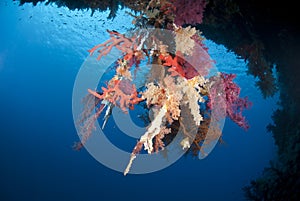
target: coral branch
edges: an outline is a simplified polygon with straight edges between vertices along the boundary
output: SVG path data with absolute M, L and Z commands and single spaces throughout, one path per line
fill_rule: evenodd
M 96 92 L 90 89 L 88 89 L 89 93 L 93 95 L 98 98 L 108 101 L 114 105 L 116 105 L 121 108 L 124 112 L 127 112 L 128 108 L 132 109 L 134 105 L 138 103 L 144 99 L 139 97 L 138 98 L 138 93 L 137 93 L 135 85 L 131 84 L 132 83 L 128 80 L 122 79 L 124 80 L 113 80 L 109 83 L 108 88 L 106 88 L 102 87 L 103 92 L 101 96 Z
M 81 141 L 77 142 L 73 145 L 73 149 L 78 150 L 79 150 L 85 145 L 87 141 L 90 137 L 92 133 L 95 128 L 95 123 L 105 107 L 105 103 L 102 103 L 102 98 L 100 97 L 99 99 L 99 94 L 95 92 L 93 95 L 88 95 L 85 100 L 86 104 L 84 109 L 81 115 L 81 119 L 76 123 L 80 126 L 80 130 L 79 132 L 81 136 Z M 99 105 L 99 107 L 96 106 Z M 96 101 L 95 99 L 96 96 Z
M 135 44 L 134 43 L 135 38 L 128 38 L 121 34 L 115 31 L 111 31 L 107 30 L 107 31 L 110 35 L 110 39 L 102 44 L 99 44 L 87 51 L 90 52 L 90 55 L 94 55 L 93 54 L 98 48 L 99 56 L 98 54 L 97 60 L 100 60 L 101 58 L 109 53 L 114 46 L 125 54 L 132 55 L 135 50 L 137 49 L 137 45 Z M 100 50 L 99 48 L 103 47 Z
M 146 133 L 142 136 L 141 135 L 140 141 L 143 142 L 144 148 L 149 154 L 152 153 L 153 149 L 153 138 L 160 133 L 160 131 L 163 121 L 164 123 L 163 119 L 165 116 L 167 112 L 167 107 L 168 106 L 164 105 L 159 112 L 151 124 L 152 125 L 148 128 Z
M 162 125 L 164 121 L 163 120 L 167 112 L 166 105 L 164 105 L 151 124 L 144 135 L 142 135 L 139 141 L 135 147 L 132 153 L 128 164 L 124 172 L 124 175 L 126 175 L 129 171 L 131 167 L 133 161 L 136 157 L 136 155 L 141 149 L 143 145 L 144 147 L 144 149 L 148 151 L 149 154 L 151 154 L 153 150 L 153 139 L 160 133 Z

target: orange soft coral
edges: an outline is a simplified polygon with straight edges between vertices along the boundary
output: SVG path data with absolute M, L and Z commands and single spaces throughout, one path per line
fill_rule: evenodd
M 128 108 L 133 109 L 133 106 L 143 100 L 143 98 L 138 97 L 138 94 L 136 88 L 134 84 L 131 84 L 130 80 L 129 80 L 123 79 L 125 80 L 111 80 L 107 88 L 103 87 L 102 88 L 103 92 L 101 95 L 94 91 L 88 88 L 88 92 L 98 98 L 109 101 L 111 103 L 118 106 L 119 107 L 125 112 L 127 112 Z

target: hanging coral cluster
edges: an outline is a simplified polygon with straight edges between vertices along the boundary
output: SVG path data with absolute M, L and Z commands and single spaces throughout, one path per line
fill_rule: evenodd
M 91 134 L 95 122 L 106 107 L 104 126 L 114 106 L 119 108 L 126 113 L 137 104 L 145 103 L 148 112 L 152 114 L 150 124 L 133 149 L 127 166 L 124 171 L 125 175 L 129 172 L 134 160 L 143 148 L 149 154 L 162 150 L 176 135 L 179 128 L 183 129 L 183 135 L 180 144 L 181 148 L 197 155 L 201 147 L 213 140 L 218 140 L 221 134 L 221 129 L 216 125 L 212 124 L 212 111 L 216 110 L 214 119 L 222 119 L 228 116 L 241 127 L 246 129 L 249 127 L 242 113 L 243 109 L 248 108 L 251 103 L 245 98 L 239 98 L 240 88 L 233 81 L 235 75 L 223 73 L 209 75 L 210 70 L 213 66 L 213 62 L 208 54 L 207 49 L 203 43 L 204 39 L 199 31 L 191 26 L 182 27 L 178 23 L 188 23 L 190 18 L 188 14 L 175 15 L 184 8 L 175 8 L 171 1 L 151 1 L 140 16 L 134 16 L 136 28 L 127 35 L 120 34 L 116 31 L 109 31 L 110 39 L 104 43 L 98 45 L 89 50 L 90 54 L 98 54 L 98 60 L 111 52 L 112 48 L 116 48 L 122 52 L 122 57 L 118 60 L 113 78 L 108 81 L 106 86 L 102 86 L 101 90 L 88 89 L 89 94 L 87 103 L 94 99 L 94 104 L 87 104 L 80 123 L 82 128 L 82 140 L 74 146 L 78 150 L 84 145 Z M 131 74 L 133 70 L 138 70 L 140 63 L 146 60 L 152 65 L 143 87 L 137 88 L 134 83 L 136 76 Z M 198 15 L 196 19 L 200 23 L 205 5 L 204 1 L 193 1 L 193 9 L 200 8 L 199 12 L 192 11 Z M 213 134 L 206 137 L 209 128 Z M 94 109 L 96 114 L 91 115 Z

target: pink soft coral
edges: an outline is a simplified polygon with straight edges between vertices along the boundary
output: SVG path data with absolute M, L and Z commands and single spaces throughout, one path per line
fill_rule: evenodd
M 210 80 L 212 84 L 210 88 L 209 97 L 208 108 L 213 109 L 218 108 L 225 109 L 226 113 L 224 112 L 227 116 L 239 126 L 247 130 L 249 127 L 249 125 L 242 113 L 244 109 L 249 108 L 252 104 L 247 97 L 243 98 L 239 98 L 240 92 L 240 88 L 237 84 L 232 81 L 236 76 L 235 74 L 231 74 L 221 73 L 219 77 L 214 77 Z M 218 115 L 223 115 L 222 112 L 218 112 Z
M 174 21 L 176 25 L 180 26 L 186 24 L 190 24 L 194 25 L 198 23 L 199 24 L 201 24 L 205 7 L 206 7 L 207 2 L 204 0 L 174 0 L 174 7 L 176 7 L 174 14 L 175 15 L 175 19 Z

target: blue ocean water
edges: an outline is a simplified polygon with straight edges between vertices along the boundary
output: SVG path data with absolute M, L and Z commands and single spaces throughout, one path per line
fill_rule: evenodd
M 87 50 L 108 38 L 107 29 L 125 32 L 127 28 L 131 27 L 131 19 L 125 14 L 125 10 L 120 10 L 115 20 L 107 20 L 108 13 L 96 13 L 90 17 L 91 11 L 71 11 L 66 8 L 58 8 L 54 5 L 47 5 L 39 4 L 35 7 L 29 4 L 19 7 L 17 3 L 6 0 L 0 2 L 0 23 L 1 27 L 0 38 L 0 115 L 0 129 L 1 139 L 0 143 L 1 163 L 0 167 L 1 181 L 0 199 L 5 201 L 30 200 L 70 200 L 74 201 L 85 200 L 192 200 L 196 199 L 213 201 L 224 200 L 244 200 L 242 188 L 259 175 L 263 169 L 275 155 L 275 148 L 271 134 L 266 132 L 266 127 L 271 121 L 272 112 L 276 109 L 277 96 L 264 100 L 259 90 L 255 86 L 255 79 L 246 73 L 246 63 L 224 47 L 216 44 L 212 41 L 206 41 L 210 53 L 220 71 L 237 74 L 236 82 L 242 87 L 241 95 L 249 97 L 253 104 L 250 110 L 244 111 L 251 127 L 247 132 L 240 128 L 228 119 L 223 131 L 224 144 L 217 145 L 207 158 L 200 160 L 190 157 L 183 157 L 175 163 L 165 169 L 154 173 L 138 175 L 128 175 L 124 177 L 122 173 L 114 171 L 99 163 L 84 149 L 78 152 L 72 149 L 73 142 L 78 140 L 72 114 L 72 98 L 73 86 L 80 67 L 88 55 Z

